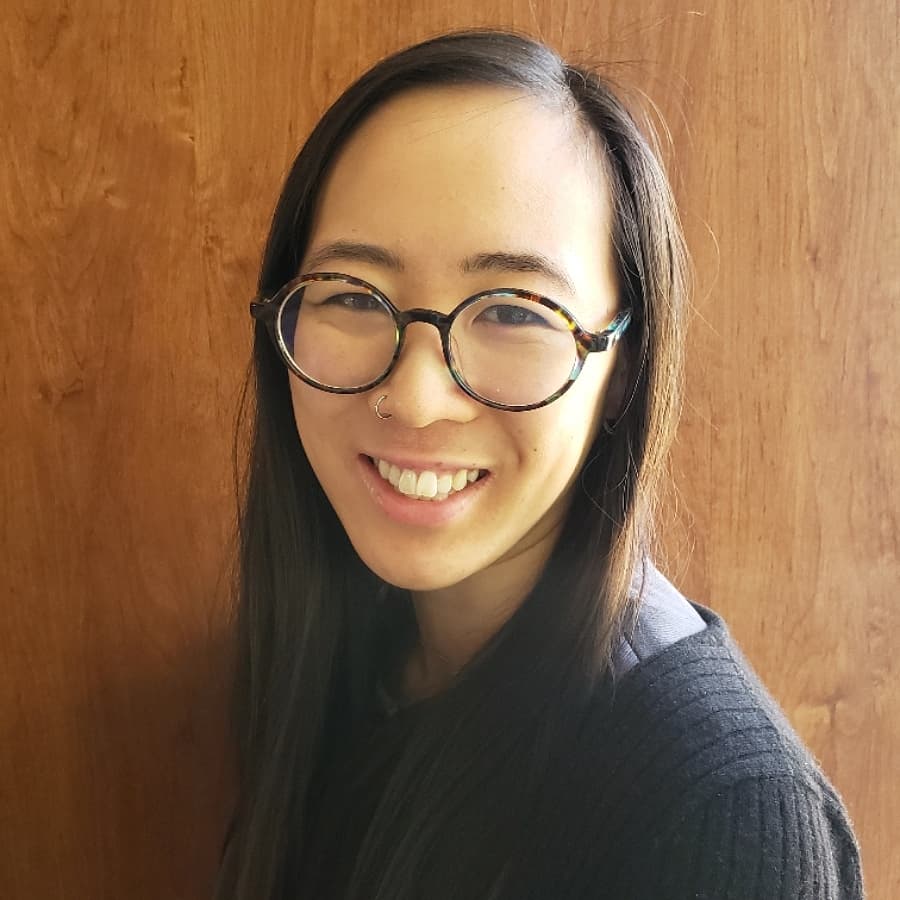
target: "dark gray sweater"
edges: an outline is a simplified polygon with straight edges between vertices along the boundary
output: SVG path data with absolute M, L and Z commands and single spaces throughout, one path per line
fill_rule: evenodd
M 547 780 L 546 804 L 535 798 L 534 821 L 543 824 L 526 837 L 526 848 L 497 896 L 511 900 L 671 900 L 838 900 L 863 898 L 859 851 L 843 802 L 737 648 L 723 620 L 707 608 L 687 602 L 653 569 L 647 590 L 650 624 L 620 653 L 619 674 L 609 702 L 600 703 L 577 746 L 559 748 Z M 383 783 L 377 775 L 351 796 L 328 792 L 312 858 L 316 887 L 302 897 L 337 898 Z M 453 842 L 448 839 L 443 871 L 452 870 Z M 442 883 L 440 896 L 452 895 Z
M 628 834 L 629 849 L 624 852 L 614 888 L 601 896 L 628 898 L 697 898 L 747 900 L 861 898 L 863 891 L 858 847 L 842 801 L 735 645 L 722 619 L 706 608 L 695 605 L 707 628 L 678 642 L 640 664 L 623 679 L 616 696 L 616 720 L 603 754 L 605 771 L 618 770 L 633 787 L 622 806 L 623 822 L 614 830 Z

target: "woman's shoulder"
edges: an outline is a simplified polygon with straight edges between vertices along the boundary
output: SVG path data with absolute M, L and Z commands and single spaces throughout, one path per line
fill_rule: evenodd
M 620 655 L 615 675 L 585 734 L 589 736 L 586 796 L 594 795 L 608 811 L 617 808 L 618 836 L 631 890 L 640 885 L 638 896 L 680 896 L 678 886 L 698 897 L 758 897 L 769 896 L 862 897 L 858 847 L 842 799 L 735 642 L 723 618 L 706 606 L 686 601 L 658 572 L 652 571 L 650 593 L 655 595 L 657 625 L 640 616 L 625 639 L 635 658 Z M 684 620 L 666 632 L 664 624 L 675 620 L 658 609 L 661 595 Z M 682 604 L 687 604 L 696 619 L 686 616 Z M 793 894 L 789 886 L 795 882 L 803 887 Z
M 698 783 L 709 781 L 715 785 L 747 777 L 803 776 L 811 788 L 824 794 L 832 790 L 820 767 L 733 638 L 724 619 L 712 609 L 683 597 L 655 568 L 648 574 L 643 603 L 633 626 L 627 631 L 622 643 L 635 657 L 622 665 L 623 652 L 619 654 L 609 686 L 603 718 L 623 734 L 639 735 L 644 754 L 652 752 L 657 765 L 673 768 L 672 775 L 690 782 L 695 789 Z

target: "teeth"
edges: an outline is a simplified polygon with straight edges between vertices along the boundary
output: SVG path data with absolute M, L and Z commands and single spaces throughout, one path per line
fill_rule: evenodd
M 415 472 L 407 469 L 402 471 L 397 488 L 400 492 L 406 495 L 411 495 L 416 493 L 417 479 Z
M 439 475 L 429 470 L 418 472 L 408 469 L 403 469 L 384 460 L 372 459 L 381 477 L 387 481 L 396 489 L 405 495 L 424 500 L 445 500 L 451 494 L 462 490 L 479 478 L 479 469 L 461 469 L 453 474 L 445 473 Z
M 421 497 L 430 499 L 437 495 L 437 477 L 435 473 L 430 471 L 424 471 L 419 476 L 416 487 L 416 494 Z

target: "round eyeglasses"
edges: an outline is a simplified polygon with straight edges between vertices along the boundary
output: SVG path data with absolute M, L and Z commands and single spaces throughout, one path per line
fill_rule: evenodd
M 578 378 L 588 354 L 607 350 L 623 335 L 631 319 L 631 310 L 622 310 L 604 330 L 594 333 L 583 329 L 569 311 L 551 299 L 526 290 L 503 288 L 482 292 L 465 299 L 450 314 L 419 308 L 401 311 L 378 289 L 364 280 L 337 273 L 317 273 L 294 278 L 271 297 L 254 299 L 250 304 L 250 316 L 265 324 L 287 367 L 307 384 L 327 392 L 346 394 L 366 392 L 387 379 L 401 353 L 407 326 L 416 321 L 433 325 L 440 333 L 444 357 L 453 380 L 468 396 L 495 409 L 525 411 L 543 407 L 562 396 Z

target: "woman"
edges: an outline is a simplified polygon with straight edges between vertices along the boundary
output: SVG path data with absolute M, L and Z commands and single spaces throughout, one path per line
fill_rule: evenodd
M 857 847 L 842 802 L 742 658 L 719 616 L 682 598 L 649 561 L 652 515 L 677 414 L 685 284 L 683 238 L 667 182 L 650 146 L 605 82 L 530 39 L 501 32 L 448 34 L 380 62 L 344 93 L 318 124 L 289 173 L 272 225 L 252 313 L 256 320 L 252 444 L 241 516 L 239 639 L 236 710 L 240 749 L 240 797 L 220 870 L 217 898 L 429 898 L 822 898 L 862 896 Z

